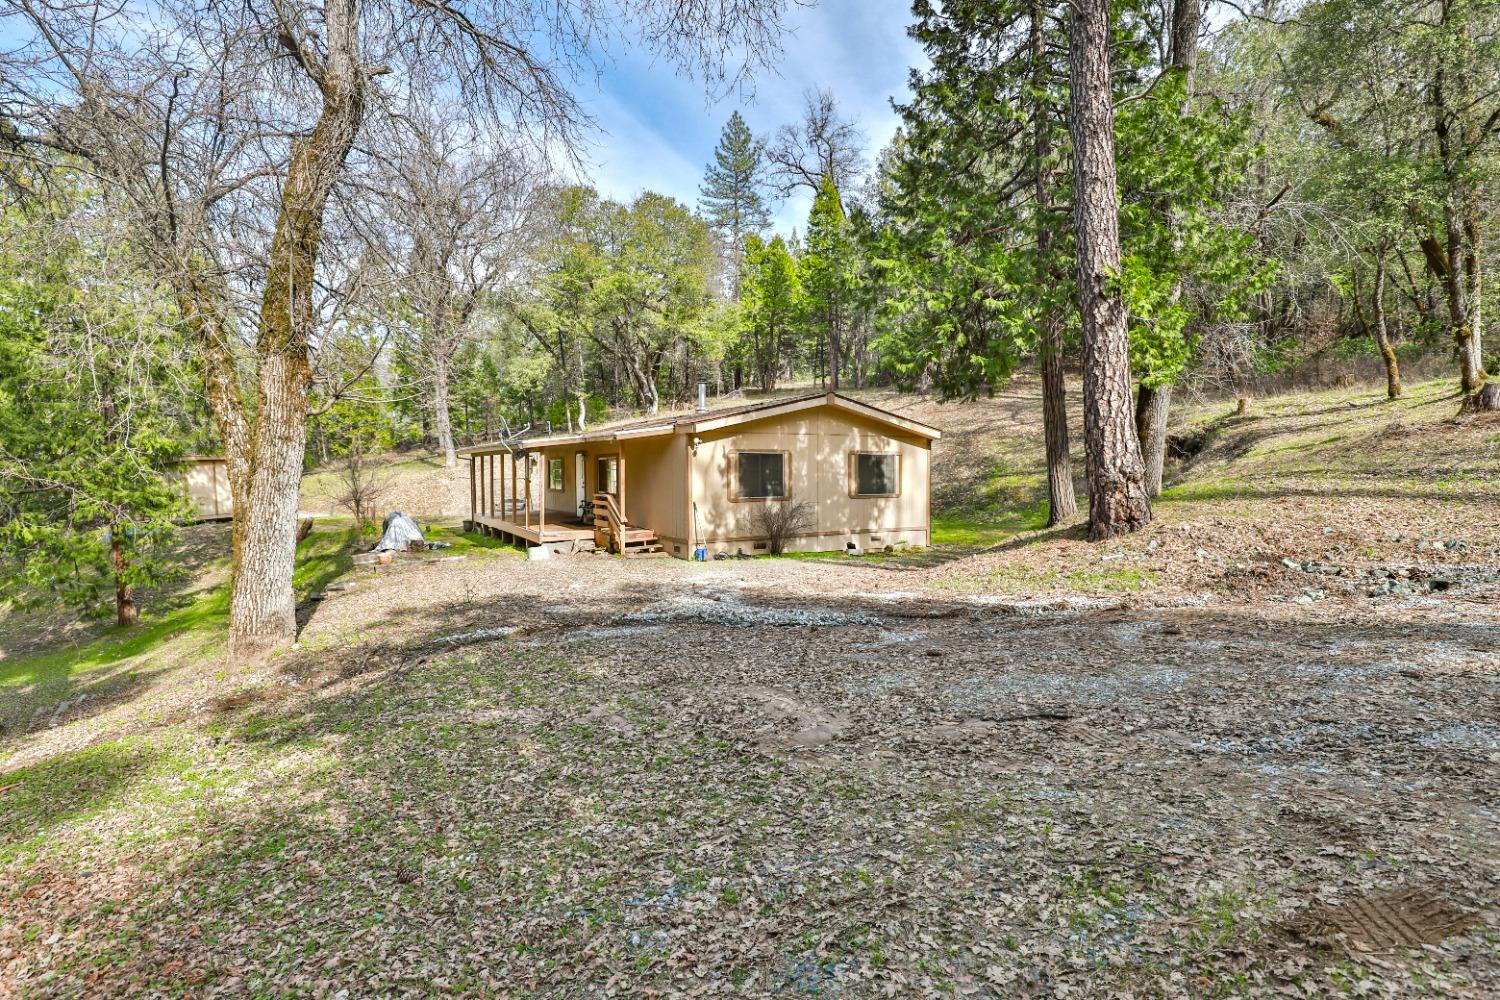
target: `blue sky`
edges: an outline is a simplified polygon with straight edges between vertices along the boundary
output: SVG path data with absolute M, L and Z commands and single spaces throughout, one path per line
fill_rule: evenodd
M 586 150 L 586 178 L 605 196 L 625 201 L 646 190 L 659 191 L 695 207 L 702 176 L 726 120 L 737 107 L 756 135 L 768 135 L 780 125 L 798 120 L 805 90 L 826 87 L 834 92 L 846 117 L 856 119 L 870 141 L 866 157 L 872 160 L 894 133 L 898 120 L 891 108 L 891 99 L 905 100 L 910 66 L 927 64 L 923 52 L 905 33 L 910 20 L 910 0 L 800 0 L 790 0 L 784 42 L 770 69 L 758 69 L 743 89 L 723 97 L 708 93 L 703 82 L 680 75 L 673 66 L 643 50 L 619 48 L 604 57 L 599 76 L 585 75 L 575 82 L 575 92 L 599 126 Z M 784 233 L 804 229 L 811 196 L 797 196 L 773 207 L 775 228 Z M 15 26 L 0 20 L 0 47 L 17 43 Z
M 758 136 L 799 118 L 805 89 L 823 87 L 832 88 L 846 116 L 857 119 L 869 140 L 869 159 L 893 136 L 898 120 L 890 105 L 891 98 L 905 99 L 910 66 L 926 64 L 920 49 L 905 33 L 910 17 L 909 0 L 821 0 L 814 7 L 791 7 L 788 18 L 790 29 L 773 69 L 757 71 L 746 90 L 715 100 L 699 81 L 678 76 L 673 67 L 638 51 L 616 52 L 597 80 L 581 80 L 577 91 L 600 127 L 588 151 L 588 178 L 605 196 L 623 200 L 650 189 L 696 206 L 699 183 L 725 122 L 737 107 Z M 795 197 L 776 207 L 775 228 L 784 232 L 804 229 L 811 197 Z

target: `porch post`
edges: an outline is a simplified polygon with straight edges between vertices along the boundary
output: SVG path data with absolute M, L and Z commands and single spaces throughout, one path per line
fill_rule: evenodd
M 475 456 L 471 455 L 469 464 L 470 482 L 470 523 L 474 522 L 477 514 L 477 484 L 475 470 Z
M 622 444 L 618 453 L 617 464 L 617 503 L 622 523 L 628 523 L 625 504 L 626 477 L 625 450 Z
M 503 457 L 497 453 L 494 457 L 498 460 L 499 472 L 499 482 L 498 497 L 500 510 L 496 516 L 504 520 L 504 499 L 505 493 L 504 470 L 504 464 Z
M 550 476 L 550 472 L 546 465 L 547 459 L 543 454 L 539 459 L 540 484 L 539 482 L 538 529 L 539 538 L 544 533 L 545 527 L 545 505 Z
M 509 520 L 514 523 L 515 514 L 519 512 L 517 501 L 518 492 L 517 477 L 518 472 L 515 453 L 509 451 L 510 467 L 510 493 L 512 506 Z
M 528 452 L 525 457 L 524 467 L 525 471 L 525 527 L 530 528 L 532 486 L 532 463 L 531 454 Z

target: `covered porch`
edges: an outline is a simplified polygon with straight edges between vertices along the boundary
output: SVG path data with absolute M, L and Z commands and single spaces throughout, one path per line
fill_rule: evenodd
M 464 525 L 465 529 L 529 548 L 543 546 L 559 553 L 594 550 L 595 534 L 591 512 L 585 517 L 575 510 L 549 509 L 543 499 L 546 495 L 545 468 L 540 452 L 502 445 L 473 448 L 466 452 L 470 475 L 470 514 Z
M 543 546 L 558 554 L 604 550 L 630 554 L 649 554 L 662 551 L 655 532 L 625 517 L 626 456 L 617 441 L 610 450 L 594 453 L 579 447 L 584 441 L 581 435 L 559 439 L 559 435 L 531 444 L 504 442 L 465 450 L 470 468 L 470 514 L 464 528 L 530 548 Z

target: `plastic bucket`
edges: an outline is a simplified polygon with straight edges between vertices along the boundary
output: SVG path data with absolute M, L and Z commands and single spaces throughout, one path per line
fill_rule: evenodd
M 706 546 L 700 545 L 695 547 L 693 557 L 697 561 L 707 561 L 707 550 Z

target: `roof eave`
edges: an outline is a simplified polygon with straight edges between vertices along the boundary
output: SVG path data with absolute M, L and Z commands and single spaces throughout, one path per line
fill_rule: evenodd
M 780 405 L 752 411 L 704 419 L 680 425 L 685 432 L 692 433 L 708 432 L 745 423 L 781 416 L 824 405 L 830 405 L 900 429 L 928 440 L 940 440 L 941 432 L 936 428 L 861 402 L 840 394 L 829 392 L 791 399 Z

